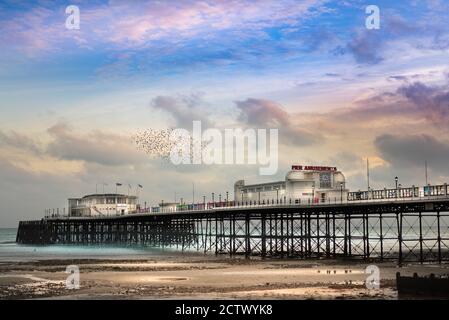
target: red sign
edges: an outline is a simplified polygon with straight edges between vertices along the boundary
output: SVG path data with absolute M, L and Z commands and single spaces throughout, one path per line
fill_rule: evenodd
M 317 166 L 308 166 L 296 165 L 292 165 L 292 170 L 299 170 L 318 171 L 337 171 L 337 168 L 335 167 Z

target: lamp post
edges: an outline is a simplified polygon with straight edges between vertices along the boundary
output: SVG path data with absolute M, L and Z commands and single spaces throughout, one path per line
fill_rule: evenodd
M 315 201 L 315 184 L 313 181 L 312 188 L 312 205 Z
M 161 212 L 163 212 L 164 200 L 162 200 L 161 203 Z
M 396 193 L 395 191 L 396 197 L 397 199 L 398 195 L 398 178 L 396 175 L 395 180 L 395 185 Z
M 228 207 L 228 197 L 229 193 L 230 192 L 226 191 L 226 207 Z
M 341 196 L 341 204 L 343 201 L 343 182 L 340 182 L 340 186 Z
M 205 205 L 206 200 L 206 196 L 204 194 L 203 197 L 203 208 L 205 211 L 206 207 L 206 203 Z
M 277 195 L 277 204 L 279 204 L 279 187 L 277 187 L 279 186 L 275 187 Z
M 221 208 L 221 194 L 219 194 L 219 205 Z

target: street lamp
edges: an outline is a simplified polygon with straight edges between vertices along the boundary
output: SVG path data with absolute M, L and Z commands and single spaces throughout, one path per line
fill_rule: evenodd
M 340 182 L 340 186 L 341 196 L 341 204 L 343 201 L 343 182 Z
M 219 194 L 219 205 L 221 208 L 221 194 Z
M 229 193 L 230 192 L 226 191 L 226 207 L 228 207 L 228 197 Z
M 212 203 L 214 207 L 215 203 L 214 205 L 214 198 L 215 194 L 216 193 L 212 192 Z
M 315 201 L 315 182 L 313 182 L 312 187 L 312 205 Z
M 206 196 L 203 196 L 203 208 L 205 211 L 206 207 L 206 203 L 205 205 L 206 200 Z
M 396 197 L 397 199 L 398 195 L 398 178 L 396 175 L 395 179 L 396 193 L 395 191 Z
M 275 187 L 277 194 L 277 204 L 279 204 L 279 187 L 277 187 L 279 186 Z

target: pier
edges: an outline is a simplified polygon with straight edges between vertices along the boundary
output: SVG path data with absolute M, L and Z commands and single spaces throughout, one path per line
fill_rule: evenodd
M 350 193 L 344 202 L 328 203 L 294 204 L 277 202 L 261 205 L 247 205 L 243 203 L 217 207 L 204 206 L 198 210 L 185 210 L 170 212 L 137 213 L 120 216 L 86 217 L 56 217 L 33 221 L 20 221 L 16 242 L 23 244 L 70 244 L 83 245 L 102 244 L 139 245 L 199 252 L 207 254 L 270 258 L 335 258 L 355 259 L 404 262 L 439 263 L 449 262 L 449 202 L 448 187 L 444 184 L 444 189 L 439 187 L 432 188 L 432 192 L 422 196 L 406 191 L 401 194 L 385 191 L 385 197 L 378 192 L 370 194 L 362 192 Z

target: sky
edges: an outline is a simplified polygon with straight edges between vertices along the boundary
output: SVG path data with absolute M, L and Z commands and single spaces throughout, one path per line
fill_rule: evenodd
M 42 218 L 45 209 L 67 207 L 67 198 L 93 193 L 107 183 L 105 192 L 115 192 L 115 182 L 124 184 L 119 191 L 127 194 L 127 186 L 141 184 L 140 201 L 152 204 L 177 198 L 191 199 L 193 183 L 197 198 L 232 191 L 235 180 L 244 179 L 249 183 L 282 180 L 292 164 L 323 165 L 336 166 L 344 172 L 350 190 L 366 189 L 366 158 L 370 161 L 371 187 L 376 188 L 392 187 L 396 175 L 403 186 L 425 184 L 424 162 L 428 162 L 429 183 L 436 184 L 449 183 L 449 3 L 444 0 L 381 1 L 271 0 L 249 1 L 236 0 L 168 1 L 0 1 L 0 227 L 16 227 L 19 220 Z M 137 148 L 132 138 L 136 133 L 144 129 L 190 128 L 196 119 L 209 128 L 279 128 L 279 170 L 275 176 L 260 176 L 257 165 L 202 165 L 176 166 L 162 159 L 151 157 Z M 366 7 L 375 4 L 379 9 L 379 29 L 368 29 Z M 65 8 L 76 5 L 80 11 L 79 29 L 66 28 L 66 21 L 70 15 Z

